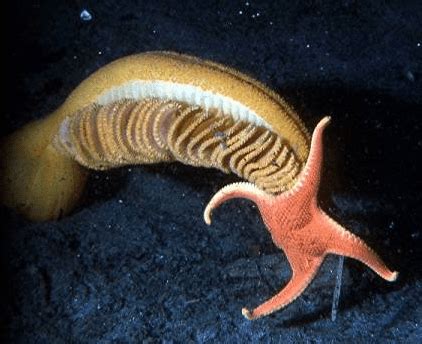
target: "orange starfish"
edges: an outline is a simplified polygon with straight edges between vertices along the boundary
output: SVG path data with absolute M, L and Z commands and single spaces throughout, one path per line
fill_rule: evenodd
M 314 277 L 327 254 L 335 254 L 350 257 L 358 260 L 367 265 L 383 278 L 389 281 L 395 281 L 399 273 L 390 271 L 381 259 L 359 238 L 344 228 L 332 219 L 318 206 L 317 197 L 320 181 L 323 152 L 322 134 L 331 117 L 325 117 L 319 122 L 313 133 L 310 152 L 307 162 L 297 182 L 292 189 L 279 195 L 275 196 L 266 193 L 250 183 L 243 182 L 228 185 L 215 194 L 205 209 L 204 216 L 205 222 L 209 225 L 211 221 L 210 217 L 212 210 L 225 201 L 234 198 L 246 198 L 256 203 L 276 246 L 284 250 L 292 269 L 292 278 L 280 292 L 256 308 L 252 312 L 243 307 L 242 313 L 247 319 L 252 320 L 267 315 L 284 307 L 296 299 L 305 289 Z

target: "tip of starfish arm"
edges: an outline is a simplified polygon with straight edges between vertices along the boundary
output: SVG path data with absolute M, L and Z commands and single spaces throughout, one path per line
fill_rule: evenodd
M 397 280 L 399 273 L 397 271 L 393 271 L 395 272 L 392 272 L 389 278 L 387 278 L 388 281 L 393 282 Z
M 211 225 L 211 208 L 208 206 L 207 206 L 204 212 L 204 215 L 203 215 L 205 223 L 208 225 Z
M 324 126 L 328 125 L 331 120 L 331 116 L 326 116 L 322 118 L 319 123 L 319 126 Z
M 246 308 L 242 308 L 242 314 L 245 318 L 249 320 L 253 320 L 253 317 L 251 312 Z

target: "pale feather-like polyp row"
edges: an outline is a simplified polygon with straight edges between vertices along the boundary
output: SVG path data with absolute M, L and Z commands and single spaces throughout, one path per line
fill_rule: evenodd
M 171 100 L 183 102 L 203 108 L 208 111 L 212 108 L 221 110 L 224 114 L 232 116 L 236 121 L 246 121 L 252 124 L 272 130 L 271 126 L 266 122 L 255 112 L 241 103 L 224 95 L 204 90 L 199 87 L 191 85 L 158 80 L 150 81 L 134 80 L 112 88 L 106 91 L 99 96 L 96 102 L 101 105 L 106 105 L 112 102 L 124 99 L 135 99 L 137 100 L 151 98 L 157 98 L 161 100 Z

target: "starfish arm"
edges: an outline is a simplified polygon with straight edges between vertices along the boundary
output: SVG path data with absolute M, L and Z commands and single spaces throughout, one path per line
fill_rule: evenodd
M 230 199 L 235 198 L 246 198 L 254 202 L 259 206 L 265 199 L 273 197 L 267 194 L 252 183 L 242 182 L 227 185 L 218 191 L 212 198 L 209 202 L 205 209 L 204 214 L 204 218 L 205 222 L 209 225 L 211 224 L 211 215 L 212 211 L 224 202 Z
M 324 130 L 331 120 L 331 116 L 327 116 L 322 118 L 313 131 L 310 150 L 308 158 L 304 168 L 300 175 L 298 180 L 294 186 L 289 192 L 290 194 L 294 194 L 302 189 L 306 189 L 306 193 L 313 195 L 317 193 L 320 181 L 322 164 L 323 158 L 323 134 Z
M 373 250 L 365 244 L 365 242 L 355 235 L 347 230 L 328 216 L 327 214 L 324 214 L 327 220 L 327 224 L 333 229 L 333 233 L 335 233 L 328 244 L 327 253 L 341 255 L 355 259 L 365 264 L 380 276 L 386 280 L 392 282 L 396 280 L 398 276 L 398 271 L 391 271 Z
M 258 318 L 272 313 L 286 306 L 295 300 L 308 286 L 314 277 L 324 258 L 314 258 L 310 260 L 304 259 L 304 257 L 295 257 L 296 262 L 289 259 L 292 265 L 293 272 L 291 280 L 287 284 L 280 292 L 253 310 L 252 312 L 245 308 L 242 309 L 242 313 L 248 320 L 254 320 Z M 304 262 L 306 262 L 306 267 L 304 266 Z

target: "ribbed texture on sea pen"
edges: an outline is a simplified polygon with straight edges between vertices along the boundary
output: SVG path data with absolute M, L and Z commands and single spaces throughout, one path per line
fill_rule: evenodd
M 189 165 L 217 168 L 227 173 L 232 172 L 256 185 L 266 191 L 275 194 L 280 193 L 290 188 L 301 170 L 302 165 L 287 141 L 268 129 L 245 121 L 238 121 L 216 109 L 206 110 L 198 106 L 192 106 L 186 103 L 167 100 L 147 99 L 140 101 L 125 99 L 105 105 L 96 104 L 85 107 L 63 121 L 57 134 L 54 139 L 54 147 L 63 154 L 69 155 L 82 165 L 94 169 L 101 170 L 130 164 L 153 163 L 176 160 Z

